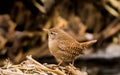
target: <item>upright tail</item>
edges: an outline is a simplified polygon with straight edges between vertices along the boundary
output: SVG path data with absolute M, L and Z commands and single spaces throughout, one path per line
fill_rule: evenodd
M 92 45 L 97 42 L 97 40 L 93 40 L 91 41 L 80 43 L 80 45 L 83 49 L 88 47 Z

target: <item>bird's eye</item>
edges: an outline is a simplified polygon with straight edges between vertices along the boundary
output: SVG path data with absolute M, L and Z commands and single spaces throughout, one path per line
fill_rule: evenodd
M 56 35 L 58 33 L 53 32 L 49 33 L 52 35 Z
M 54 32 L 51 32 L 52 35 L 54 35 Z

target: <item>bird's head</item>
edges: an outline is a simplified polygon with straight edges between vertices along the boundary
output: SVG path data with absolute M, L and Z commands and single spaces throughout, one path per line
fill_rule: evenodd
M 62 33 L 63 34 L 63 30 L 62 30 L 58 28 L 53 28 L 49 29 L 44 29 L 42 30 L 47 31 L 48 35 L 50 40 L 53 40 L 58 38 L 61 37 Z M 65 36 L 63 36 L 63 37 L 64 37 Z

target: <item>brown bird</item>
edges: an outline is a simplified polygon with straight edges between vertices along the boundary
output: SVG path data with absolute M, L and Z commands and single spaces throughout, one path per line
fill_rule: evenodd
M 79 55 L 79 54 L 83 54 L 83 51 L 86 47 L 91 45 L 97 41 L 98 40 L 94 40 L 87 42 L 80 43 L 77 41 L 71 36 L 67 33 L 61 29 L 57 28 L 53 28 L 49 29 L 42 29 L 48 32 L 48 37 L 49 35 L 48 39 L 48 43 L 49 49 L 51 53 L 56 59 L 59 63 L 58 65 L 59 65 L 63 62 L 70 61 L 72 61 L 73 66 L 74 65 L 74 61 L 75 57 Z

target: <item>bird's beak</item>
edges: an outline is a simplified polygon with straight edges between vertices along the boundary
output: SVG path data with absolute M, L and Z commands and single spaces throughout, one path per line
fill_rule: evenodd
M 49 32 L 49 29 L 44 28 L 43 30 L 47 32 Z

